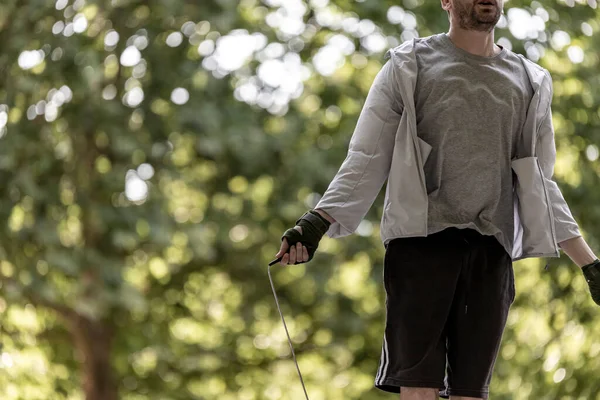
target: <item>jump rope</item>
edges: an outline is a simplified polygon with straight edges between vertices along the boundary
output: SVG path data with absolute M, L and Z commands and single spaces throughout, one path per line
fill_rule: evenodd
M 271 267 L 281 261 L 283 256 L 279 258 L 270 262 L 267 270 L 270 283 L 273 294 L 275 299 L 276 305 L 282 321 L 287 337 L 287 338 L 292 355 L 304 393 L 307 400 L 309 399 L 305 385 L 303 379 L 296 357 L 293 346 L 286 323 L 282 312 L 280 306 L 278 298 L 272 278 L 271 273 Z

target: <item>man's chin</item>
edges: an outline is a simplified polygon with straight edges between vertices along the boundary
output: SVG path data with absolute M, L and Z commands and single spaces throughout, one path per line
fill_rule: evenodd
M 475 14 L 476 20 L 480 23 L 485 23 L 494 24 L 494 25 L 498 22 L 500 18 L 500 14 L 496 14 L 489 12 L 478 12 Z
M 494 26 L 497 24 L 499 19 L 492 17 L 481 17 L 476 19 L 478 25 L 481 25 Z

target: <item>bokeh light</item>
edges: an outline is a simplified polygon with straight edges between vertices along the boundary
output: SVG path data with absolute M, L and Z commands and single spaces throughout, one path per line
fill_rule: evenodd
M 141 54 L 137 47 L 133 46 L 128 46 L 121 55 L 120 60 L 121 65 L 128 67 L 132 67 L 136 65 L 140 62 L 141 58 Z
M 171 101 L 176 104 L 178 105 L 182 105 L 188 102 L 189 98 L 189 92 L 184 88 L 176 88 L 172 91 L 171 96 Z

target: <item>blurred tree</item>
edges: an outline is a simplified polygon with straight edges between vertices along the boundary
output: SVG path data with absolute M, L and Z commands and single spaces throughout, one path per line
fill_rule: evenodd
M 373 2 L 330 0 L 203 0 L 95 0 L 3 0 L 0 7 L 0 216 L 7 222 L 0 232 L 0 397 L 4 399 L 296 399 L 302 396 L 263 268 L 279 248 L 279 236 L 323 193 L 343 160 L 357 116 L 386 49 L 407 40 L 447 30 L 447 18 L 437 2 L 414 0 Z M 372 388 L 382 338 L 384 297 L 381 281 L 382 251 L 378 229 L 383 192 L 355 235 L 335 241 L 325 237 L 313 262 L 277 271 L 275 275 L 312 399 L 382 399 L 394 397 Z M 597 250 L 600 234 L 598 142 L 600 138 L 599 14 L 595 0 L 548 2 L 510 1 L 496 35 L 500 43 L 541 63 L 552 72 L 555 84 L 554 114 L 559 154 L 555 175 L 588 239 Z M 566 266 L 542 274 L 537 260 L 515 263 L 518 296 L 509 321 L 491 390 L 497 399 L 598 399 L 600 385 L 593 374 L 600 366 L 599 328 L 592 323 L 595 310 L 576 267 L 563 258 L 552 263 Z

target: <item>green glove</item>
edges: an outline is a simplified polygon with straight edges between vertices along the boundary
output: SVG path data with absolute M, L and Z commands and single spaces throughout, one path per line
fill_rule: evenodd
M 582 267 L 582 271 L 589 286 L 590 291 L 593 301 L 598 305 L 600 305 L 600 260 L 596 259 L 593 263 L 586 265 Z
M 281 238 L 281 240 L 286 239 L 290 248 L 299 242 L 306 247 L 309 255 L 308 262 L 312 259 L 318 247 L 319 242 L 328 229 L 331 223 L 314 210 L 309 210 L 296 221 L 296 226 L 300 226 L 302 229 L 302 234 L 294 228 L 288 229 Z M 305 262 L 296 262 L 297 265 Z M 289 255 L 289 248 L 287 252 Z

